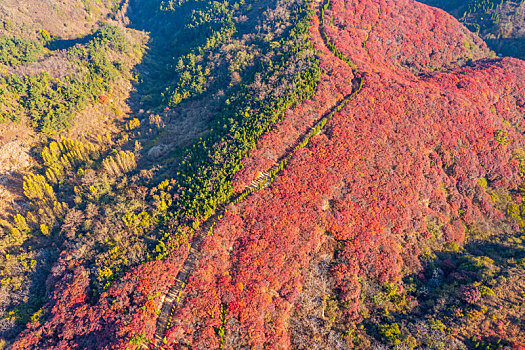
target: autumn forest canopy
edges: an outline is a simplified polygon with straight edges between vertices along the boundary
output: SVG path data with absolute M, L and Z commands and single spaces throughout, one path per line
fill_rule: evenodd
M 0 2 L 0 349 L 525 349 L 525 60 L 525 1 L 513 0 L 313 0 L 91 0 L 73 1 L 7 0 Z

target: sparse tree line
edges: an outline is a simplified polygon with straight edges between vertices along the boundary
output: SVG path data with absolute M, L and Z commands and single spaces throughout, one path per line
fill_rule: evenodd
M 202 221 L 211 215 L 220 203 L 225 203 L 235 194 L 231 185 L 231 179 L 241 168 L 241 160 L 253 149 L 258 138 L 280 119 L 287 108 L 303 101 L 314 93 L 320 70 L 307 36 L 311 11 L 306 3 L 292 3 L 277 2 L 275 6 L 285 13 L 278 16 L 271 15 L 278 10 L 268 9 L 267 20 L 258 27 L 261 33 L 246 41 L 245 45 L 254 45 L 255 58 L 252 67 L 243 74 L 243 84 L 227 91 L 223 111 L 212 121 L 210 134 L 195 143 L 181 159 L 175 175 L 177 186 L 177 195 L 170 212 L 172 226 L 166 236 L 173 240 L 176 248 L 179 235 L 185 237 L 187 228 L 197 229 Z M 235 33 L 240 30 L 234 18 L 252 10 L 252 3 L 240 2 L 203 5 L 204 9 L 192 12 L 192 20 L 185 30 L 207 33 L 209 39 L 204 39 L 200 36 L 197 42 L 202 43 L 177 61 L 176 69 L 182 79 L 165 95 L 171 98 L 167 101 L 173 108 L 186 97 L 198 96 L 203 92 L 194 90 L 179 94 L 183 86 L 201 86 L 190 82 L 194 79 L 206 81 L 208 85 L 220 76 L 220 70 L 214 61 L 204 58 L 215 52 L 228 52 L 224 48 L 232 43 L 236 45 Z M 165 256 L 171 250 L 169 242 L 162 242 L 157 249 L 160 253 L 159 257 Z M 165 9 L 176 12 L 189 3 L 176 4 L 172 2 Z M 271 34 L 274 27 L 283 36 L 273 38 Z M 207 72 L 213 76 L 209 79 L 200 79 L 206 74 L 198 72 Z M 216 6 L 225 7 L 220 11 L 210 11 Z M 220 22 L 213 18 L 219 14 L 223 14 Z M 231 10 L 225 10 L 230 5 Z
M 54 78 L 50 72 L 45 72 L 38 74 L 22 75 L 11 73 L 6 70 L 0 75 L 0 121 L 20 121 L 26 117 L 34 128 L 44 133 L 55 133 L 69 128 L 72 124 L 74 114 L 90 103 L 96 103 L 99 95 L 107 93 L 111 90 L 111 84 L 119 77 L 129 74 L 129 67 L 121 60 L 114 60 L 115 54 L 121 56 L 129 54 L 135 49 L 120 27 L 106 25 L 96 31 L 92 38 L 87 44 L 73 47 L 66 52 L 67 60 L 75 68 L 75 72 L 68 72 L 65 76 Z M 0 63 L 13 67 L 28 62 L 34 62 L 50 53 L 44 48 L 41 42 L 12 38 L 3 39 L 0 45 Z M 10 57 L 3 60 L 1 57 Z

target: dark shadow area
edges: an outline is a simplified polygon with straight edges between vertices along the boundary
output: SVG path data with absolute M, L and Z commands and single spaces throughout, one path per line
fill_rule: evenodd
M 147 50 L 141 63 L 134 68 L 139 77 L 127 102 L 135 113 L 143 114 L 138 111 L 156 110 L 158 112 L 163 109 L 159 106 L 163 101 L 162 94 L 170 84 L 175 77 L 175 73 L 173 61 L 180 53 L 185 45 L 177 42 L 175 39 L 185 23 L 184 17 L 188 15 L 191 9 L 182 7 L 176 11 L 160 11 L 161 1 L 157 0 L 150 1 L 136 0 L 130 0 L 126 15 L 130 22 L 128 27 L 149 33 L 149 39 Z
M 498 29 L 501 25 L 492 18 L 490 10 L 485 7 L 478 7 L 481 5 L 475 5 L 475 1 L 455 0 L 419 0 L 420 2 L 430 6 L 437 7 L 449 13 L 462 23 L 472 32 L 484 39 L 490 49 L 496 52 L 499 57 L 514 57 L 520 59 L 525 59 L 525 37 L 488 39 L 489 36 L 500 36 Z M 499 1 L 490 0 L 485 2 L 483 6 L 488 6 L 489 2 L 497 5 Z M 469 12 L 472 8 L 477 9 L 476 12 Z M 520 24 L 514 24 L 518 29 Z
M 420 0 L 418 1 L 427 5 L 440 8 L 446 11 L 451 13 L 453 16 L 458 17 L 461 12 L 465 10 L 466 3 L 465 0 Z
M 196 45 L 197 38 L 183 38 L 182 34 L 192 12 L 196 7 L 196 2 L 187 2 L 182 4 L 175 9 L 161 9 L 163 1 L 159 0 L 130 0 L 125 15 L 129 21 L 127 27 L 148 33 L 148 40 L 144 54 L 140 63 L 135 66 L 133 70 L 137 78 L 134 82 L 126 103 L 131 110 L 130 118 L 138 118 L 143 126 L 141 134 L 136 134 L 129 144 L 133 145 L 136 140 L 140 141 L 144 150 L 150 150 L 156 146 L 163 151 L 157 156 L 150 157 L 148 152 L 141 157 L 139 167 L 144 168 L 150 168 L 156 165 L 160 169 L 155 178 L 156 182 L 173 177 L 173 170 L 178 164 L 177 160 L 184 154 L 185 146 L 192 142 L 195 136 L 189 131 L 183 138 L 189 140 L 182 145 L 167 147 L 173 140 L 169 135 L 174 133 L 185 110 L 192 108 L 192 101 L 182 103 L 177 109 L 169 109 L 169 92 L 178 82 L 180 73 L 176 68 L 177 58 L 188 54 Z M 148 125 L 155 116 L 159 117 L 164 125 L 162 129 L 149 128 L 148 133 Z M 204 114 L 199 122 L 208 123 Z M 154 149 L 150 154 L 156 154 Z
M 86 44 L 94 38 L 94 34 L 90 34 L 83 37 L 72 39 L 62 39 L 54 40 L 50 42 L 46 45 L 47 48 L 53 51 L 60 50 L 66 50 L 71 48 L 77 45 L 78 44 L 82 45 Z
M 508 244 L 504 242 L 506 238 L 511 239 L 512 235 L 503 235 L 490 239 L 474 239 L 470 241 L 461 249 L 453 248 L 452 250 L 436 251 L 434 258 L 421 261 L 424 269 L 418 273 L 408 276 L 405 281 L 417 281 L 419 287 L 424 287 L 425 293 L 420 293 L 421 288 L 414 294 L 423 299 L 434 299 L 450 295 L 450 287 L 457 287 L 476 282 L 486 282 L 490 279 L 494 279 L 499 275 L 505 274 L 508 269 L 517 265 L 519 261 L 525 258 L 525 250 L 522 244 Z
M 504 56 L 508 56 L 517 58 L 525 60 L 525 37 L 521 38 L 511 38 L 491 39 L 487 39 L 486 42 L 489 47 L 499 55 Z

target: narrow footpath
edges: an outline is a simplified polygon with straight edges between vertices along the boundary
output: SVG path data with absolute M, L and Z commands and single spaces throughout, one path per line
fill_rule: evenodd
M 162 348 L 165 335 L 171 324 L 174 313 L 183 303 L 186 295 L 185 288 L 189 278 L 193 272 L 199 259 L 205 238 L 211 233 L 214 226 L 224 215 L 227 211 L 227 206 L 232 203 L 237 203 L 243 200 L 252 193 L 271 184 L 278 175 L 286 166 L 288 162 L 298 149 L 307 145 L 311 137 L 321 132 L 329 120 L 352 100 L 352 98 L 360 92 L 363 86 L 363 78 L 357 77 L 352 82 L 352 92 L 334 106 L 319 119 L 294 142 L 275 163 L 269 170 L 263 173 L 240 193 L 233 197 L 229 202 L 219 205 L 212 216 L 207 219 L 194 234 L 188 256 L 177 276 L 175 282 L 170 288 L 164 300 L 156 325 L 155 339 L 157 348 Z M 326 47 L 334 55 L 349 65 L 351 69 L 355 71 L 355 66 L 345 57 L 341 58 L 341 54 L 330 41 L 324 33 L 324 10 L 329 7 L 329 1 L 322 3 L 316 1 L 316 12 L 321 19 L 318 26 Z

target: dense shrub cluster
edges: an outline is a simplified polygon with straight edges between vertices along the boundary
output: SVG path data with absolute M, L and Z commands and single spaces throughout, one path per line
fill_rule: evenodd
M 15 67 L 19 65 L 31 62 L 34 62 L 41 58 L 44 54 L 44 46 L 40 41 L 32 40 L 25 40 L 17 38 L 10 38 L 4 37 L 0 39 L 0 63 L 9 67 Z
M 477 288 L 472 286 L 467 286 L 465 285 L 461 287 L 459 292 L 461 297 L 465 302 L 473 304 L 479 301 L 481 297 L 481 294 Z

